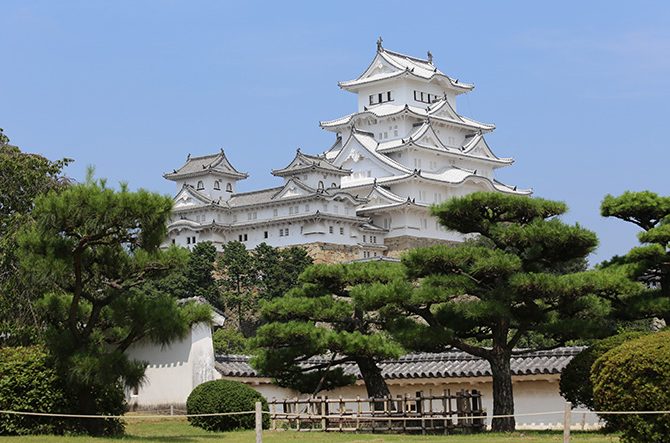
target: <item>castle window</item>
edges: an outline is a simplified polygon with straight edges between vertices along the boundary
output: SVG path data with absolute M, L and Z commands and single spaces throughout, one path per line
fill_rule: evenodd
M 285 228 L 285 236 L 289 236 L 289 228 Z
M 220 183 L 217 179 L 214 183 L 214 187 L 213 185 L 214 190 L 220 190 Z
M 373 94 L 369 96 L 369 104 L 372 105 L 388 102 L 392 101 L 392 96 L 391 91 L 387 91 L 385 92 L 380 93 L 376 94 Z
M 319 181 L 318 184 L 318 190 L 322 190 L 321 191 L 324 189 L 324 185 L 323 181 Z
M 333 234 L 334 230 L 333 226 L 329 226 L 329 233 L 332 234 Z
M 332 184 L 331 182 L 331 187 L 333 188 L 337 188 L 337 185 L 334 181 Z
M 268 231 L 264 231 L 264 238 L 266 238 L 266 240 L 269 236 L 269 235 Z
M 226 192 L 230 192 L 234 191 L 232 189 L 232 185 L 231 183 L 227 183 L 226 186 Z
M 203 181 L 199 181 L 198 180 L 196 189 L 199 190 L 203 190 L 204 188 L 204 186 Z
M 276 217 L 278 216 L 278 211 L 275 207 L 275 209 L 273 209 L 273 216 Z
M 344 227 L 340 227 L 339 229 L 340 235 L 344 235 Z
M 190 244 L 191 242 L 191 237 L 187 237 L 187 244 Z
M 365 244 L 366 240 L 366 235 L 363 235 L 363 241 Z

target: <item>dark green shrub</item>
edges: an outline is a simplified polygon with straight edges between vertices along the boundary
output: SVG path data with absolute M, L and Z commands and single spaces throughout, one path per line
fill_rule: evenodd
M 582 406 L 593 410 L 593 386 L 590 380 L 591 368 L 595 361 L 608 351 L 622 344 L 627 341 L 635 339 L 645 335 L 643 332 L 627 332 L 597 341 L 574 357 L 562 371 L 559 384 L 560 394 L 568 401 L 577 407 Z
M 607 352 L 595 362 L 592 368 L 591 379 L 593 385 L 594 405 L 597 410 L 610 411 L 633 411 L 670 410 L 670 335 L 670 331 L 651 334 L 635 340 L 629 341 Z M 622 432 L 621 441 L 625 443 L 656 443 L 667 442 L 670 434 L 670 415 L 666 414 L 652 415 L 613 415 L 608 417 L 608 424 L 615 430 Z
M 229 412 L 238 412 L 255 411 L 255 402 L 260 401 L 264 411 L 269 411 L 267 402 L 260 393 L 242 383 L 228 380 L 215 380 L 198 385 L 191 393 L 187 400 L 187 414 L 203 414 Z M 212 431 L 226 431 L 238 429 L 255 429 L 255 413 L 250 414 L 208 417 L 189 417 L 190 424 Z M 269 428 L 269 418 L 268 414 L 263 414 L 263 428 Z
M 0 410 L 58 413 L 65 410 L 65 397 L 60 380 L 56 373 L 47 363 L 47 354 L 39 347 L 12 347 L 0 348 Z M 63 433 L 64 425 L 58 418 L 1 414 L 0 419 L 0 435 L 16 435 L 54 433 Z

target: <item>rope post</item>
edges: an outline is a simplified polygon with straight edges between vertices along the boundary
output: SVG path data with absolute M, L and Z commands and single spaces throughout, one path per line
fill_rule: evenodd
M 563 424 L 564 429 L 563 436 L 563 443 L 570 443 L 570 432 L 572 417 L 571 419 L 572 410 L 572 406 L 571 402 L 566 402 L 565 405 Z
M 262 443 L 262 406 L 261 402 L 255 402 L 255 427 L 256 439 L 256 443 Z

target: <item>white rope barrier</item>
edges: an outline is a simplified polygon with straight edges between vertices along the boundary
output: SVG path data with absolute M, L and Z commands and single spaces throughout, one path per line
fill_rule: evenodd
M 282 419 L 294 418 L 298 419 L 325 419 L 329 418 L 340 419 L 381 420 L 434 419 L 442 419 L 446 418 L 456 420 L 509 418 L 563 414 L 565 411 L 553 411 L 499 415 L 459 416 L 455 415 L 440 414 L 419 416 L 403 416 L 389 417 L 381 415 L 331 414 L 325 415 L 317 414 L 283 413 L 262 411 L 261 414 L 274 415 Z M 72 418 L 101 419 L 163 419 L 197 417 L 205 417 L 228 416 L 256 414 L 256 411 L 231 412 L 223 413 L 191 414 L 169 415 L 160 414 L 150 415 L 98 415 L 43 413 L 39 412 L 17 411 L 0 410 L 0 414 Z M 608 411 L 572 410 L 573 414 L 621 415 L 641 415 L 670 414 L 670 410 L 660 411 Z
M 55 417 L 74 418 L 99 419 L 129 419 L 172 418 L 205 417 L 241 415 L 255 414 L 255 411 L 234 412 L 222 413 L 196 414 L 170 415 L 98 415 L 74 414 L 66 414 L 44 413 L 21 411 L 14 411 L 0 410 L 0 414 L 22 415 L 35 416 Z

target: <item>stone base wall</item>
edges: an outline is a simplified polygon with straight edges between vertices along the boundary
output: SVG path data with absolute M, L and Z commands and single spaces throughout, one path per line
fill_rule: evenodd
M 351 246 L 320 242 L 299 245 L 306 250 L 308 254 L 314 261 L 314 263 L 325 263 L 330 264 L 347 262 L 361 258 L 361 248 L 358 246 Z
M 399 258 L 402 254 L 404 252 L 410 249 L 430 246 L 438 244 L 457 245 L 459 242 L 448 240 L 442 240 L 438 239 L 409 236 L 398 236 L 400 237 L 386 238 L 383 244 L 388 247 L 386 254 L 388 257 Z

